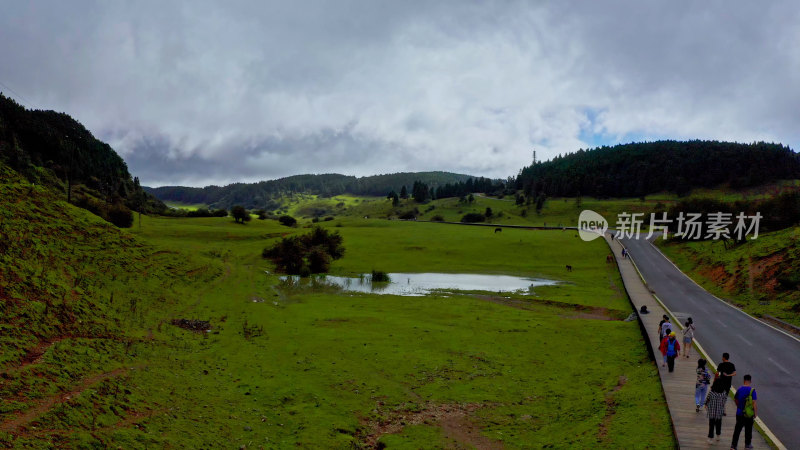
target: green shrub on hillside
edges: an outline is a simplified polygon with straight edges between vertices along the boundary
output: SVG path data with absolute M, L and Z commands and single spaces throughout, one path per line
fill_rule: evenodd
M 297 220 L 291 216 L 287 215 L 284 215 L 280 217 L 279 216 L 278 220 L 281 224 L 286 226 L 291 227 L 295 226 L 297 224 Z
M 469 223 L 484 222 L 486 217 L 482 214 L 478 213 L 468 213 L 462 217 L 461 222 L 465 223 Z

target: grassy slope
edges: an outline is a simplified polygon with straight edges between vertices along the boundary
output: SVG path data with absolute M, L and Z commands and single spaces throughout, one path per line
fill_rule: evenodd
M 3 348 L 0 423 L 7 424 L 23 411 L 39 408 L 26 426 L 0 432 L 0 443 L 11 445 L 110 445 L 128 447 L 176 445 L 192 447 L 272 446 L 347 447 L 368 437 L 370 421 L 389 420 L 437 405 L 472 403 L 478 409 L 468 417 L 487 439 L 502 440 L 510 447 L 548 445 L 674 447 L 668 418 L 656 375 L 635 323 L 586 319 L 575 308 L 525 301 L 523 310 L 469 296 L 433 296 L 420 298 L 343 294 L 333 291 L 282 291 L 259 255 L 262 247 L 286 232 L 297 232 L 270 221 L 254 221 L 242 226 L 221 218 L 180 219 L 143 217 L 142 230 L 121 231 L 36 189 L 32 201 L 18 201 L 32 188 L 4 172 L 2 232 L 15 244 L 2 260 Z M 496 235 L 484 229 L 434 224 L 375 221 L 353 218 L 324 224 L 340 223 L 348 254 L 333 266 L 334 273 L 349 274 L 377 268 L 384 270 L 512 273 L 561 279 L 570 282 L 558 288 L 536 289 L 542 299 L 606 307 L 624 314 L 629 310 L 617 273 L 604 263 L 607 249 L 598 242 L 586 244 L 568 233 L 509 230 Z M 392 447 L 445 446 L 453 438 L 434 423 L 411 426 L 380 439 Z M 174 317 L 210 319 L 214 332 L 200 335 L 164 323 Z M 34 348 L 43 345 L 44 355 L 25 365 Z M 577 268 L 569 275 L 562 268 L 566 262 Z M 72 391 L 68 401 L 59 394 Z
M 797 288 L 791 289 L 782 288 L 776 279 L 782 276 L 793 276 L 798 280 L 798 266 L 800 262 L 800 226 L 771 233 L 760 234 L 758 238 L 730 249 L 725 249 L 722 242 L 707 241 L 703 242 L 688 242 L 674 241 L 666 244 L 662 239 L 658 241 L 659 248 L 685 272 L 705 288 L 719 297 L 727 299 L 748 312 L 758 316 L 767 314 L 800 326 L 800 292 Z
M 23 445 L 30 440 L 45 440 L 60 444 L 98 441 L 89 431 L 113 426 L 159 408 L 159 402 L 130 387 L 127 381 L 150 366 L 143 355 L 166 347 L 152 333 L 169 313 L 183 303 L 189 284 L 206 282 L 222 272 L 217 265 L 149 246 L 82 209 L 73 207 L 40 186 L 34 186 L 0 165 L 0 240 L 4 245 L 0 260 L 0 329 L 0 422 L 0 445 Z M 12 423 L 16 420 L 26 427 L 23 433 Z

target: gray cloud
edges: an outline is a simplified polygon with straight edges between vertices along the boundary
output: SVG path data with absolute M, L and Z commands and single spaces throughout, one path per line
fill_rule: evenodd
M 37 2 L 6 5 L 0 19 L 0 80 L 22 96 L 26 106 L 66 111 L 119 151 L 145 184 L 201 184 L 259 180 L 300 173 L 338 172 L 357 175 L 412 170 L 450 170 L 497 177 L 512 175 L 529 161 L 532 148 L 543 158 L 604 143 L 661 137 L 780 141 L 795 147 L 799 140 L 800 80 L 800 11 L 790 2 L 751 3 L 718 1 L 693 4 L 610 2 L 453 2 L 323 1 L 315 2 Z

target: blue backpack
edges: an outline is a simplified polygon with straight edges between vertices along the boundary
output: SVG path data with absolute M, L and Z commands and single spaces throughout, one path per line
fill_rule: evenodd
M 668 340 L 667 343 L 668 343 L 667 348 L 667 355 L 670 356 L 674 356 L 677 354 L 675 350 L 675 345 L 677 341 L 676 339 L 672 340 Z

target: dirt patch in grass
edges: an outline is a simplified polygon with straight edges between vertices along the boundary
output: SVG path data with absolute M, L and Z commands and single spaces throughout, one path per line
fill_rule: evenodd
M 487 405 L 475 403 L 460 403 L 440 404 L 428 403 L 420 410 L 400 409 L 389 412 L 379 412 L 381 419 L 366 420 L 362 422 L 365 430 L 364 434 L 358 436 L 363 444 L 370 448 L 384 448 L 379 440 L 382 436 L 401 432 L 405 426 L 424 424 L 429 425 L 437 425 L 442 429 L 447 439 L 454 441 L 460 445 L 482 449 L 503 449 L 503 443 L 488 438 L 480 433 L 480 427 L 471 420 L 471 414 Z
M 172 325 L 185 329 L 197 332 L 204 332 L 210 330 L 211 328 L 210 322 L 202 320 L 196 319 L 174 319 L 170 321 Z
M 784 253 L 780 252 L 761 259 L 754 263 L 750 270 L 750 275 L 753 280 L 758 280 L 762 290 L 769 292 L 775 292 L 778 287 L 778 282 L 777 277 L 783 265 L 784 259 Z
M 73 398 L 78 396 L 85 390 L 91 386 L 104 380 L 119 377 L 127 373 L 128 368 L 119 368 L 112 371 L 94 375 L 83 379 L 69 391 L 42 399 L 29 409 L 18 414 L 15 417 L 0 424 L 0 431 L 12 433 L 25 426 L 57 405 L 68 402 Z
M 616 408 L 617 404 L 614 396 L 627 382 L 627 377 L 620 375 L 616 386 L 605 395 L 606 413 L 599 427 L 598 437 L 600 441 L 607 442 L 608 434 L 608 430 L 616 412 Z

